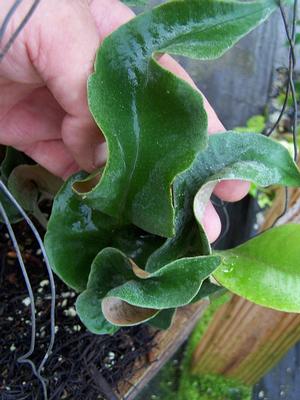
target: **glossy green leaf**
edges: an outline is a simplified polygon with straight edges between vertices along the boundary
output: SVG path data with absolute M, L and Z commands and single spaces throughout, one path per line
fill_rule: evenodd
M 109 150 L 109 158 L 101 179 L 92 190 L 84 194 L 90 205 L 115 218 L 129 221 L 148 232 L 170 238 L 174 233 L 174 213 L 172 201 L 171 185 L 176 175 L 187 168 L 192 162 L 197 152 L 205 147 L 207 140 L 207 123 L 201 95 L 188 84 L 160 66 L 154 57 L 155 53 L 172 53 L 200 59 L 212 59 L 220 56 L 243 36 L 268 17 L 277 5 L 275 0 L 261 0 L 252 2 L 184 0 L 168 2 L 146 13 L 142 14 L 120 28 L 103 41 L 97 56 L 94 74 L 90 77 L 88 86 L 89 106 L 98 125 L 106 137 Z
M 298 168 L 287 149 L 276 141 L 262 135 L 248 134 L 228 132 L 222 137 L 216 134 L 212 140 L 215 144 L 203 154 L 203 158 L 204 164 L 212 163 L 211 175 L 202 186 L 194 198 L 194 211 L 196 219 L 201 222 L 206 205 L 215 187 L 220 181 L 227 180 L 244 180 L 252 182 L 263 187 L 275 184 L 291 187 L 300 187 L 300 173 Z M 221 165 L 220 169 L 217 167 Z
M 86 173 L 79 173 L 70 178 L 61 189 L 55 199 L 45 238 L 45 244 L 48 256 L 53 269 L 60 278 L 67 284 L 79 292 L 83 291 L 86 287 L 93 259 L 103 249 L 108 246 L 115 246 L 142 267 L 145 265 L 148 258 L 153 251 L 160 247 L 163 242 L 161 238 L 150 235 L 133 226 L 120 226 L 115 219 L 104 214 L 94 209 L 90 206 L 78 195 L 72 189 L 73 182 L 86 177 Z
M 56 197 L 54 203 L 45 238 L 45 246 L 50 263 L 53 269 L 58 276 L 71 287 L 78 291 L 85 290 L 90 270 L 92 261 L 101 249 L 108 246 L 112 235 L 116 228 L 117 224 L 112 218 L 105 215 L 98 211 L 93 209 L 83 202 L 80 196 L 76 195 L 72 189 L 72 181 L 83 178 L 86 174 L 80 173 L 75 175 L 67 181 Z
M 300 313 L 300 270 L 299 266 L 300 252 L 300 225 L 295 224 L 291 224 L 271 229 L 240 246 L 234 249 L 225 251 L 218 252 L 222 259 L 222 264 L 213 274 L 216 280 L 225 287 L 231 291 L 257 304 L 283 311 Z
M 77 314 L 82 322 L 86 327 L 89 331 L 95 334 L 113 334 L 120 328 L 116 326 L 109 323 L 104 317 L 101 308 L 101 303 L 102 299 L 96 295 L 95 291 L 90 290 L 86 290 L 79 295 L 76 301 L 76 308 Z
M 208 200 L 216 184 L 223 180 L 245 180 L 253 182 L 260 186 L 266 186 L 277 184 L 285 186 L 300 187 L 300 175 L 299 170 L 286 148 L 277 142 L 262 135 L 246 133 L 227 132 L 210 136 L 207 149 L 199 154 L 190 169 L 177 178 L 174 185 L 174 193 L 176 216 L 176 237 L 166 240 L 165 244 L 150 256 L 146 267 L 147 271 L 154 271 L 166 263 L 178 258 L 183 254 L 191 256 L 210 253 L 210 247 L 201 224 L 202 215 Z M 195 217 L 200 221 L 198 227 L 192 209 L 194 204 Z

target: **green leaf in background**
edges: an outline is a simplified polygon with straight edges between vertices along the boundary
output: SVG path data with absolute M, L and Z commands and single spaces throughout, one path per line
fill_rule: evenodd
M 222 264 L 213 274 L 216 280 L 225 287 L 231 291 L 257 304 L 283 311 L 300 313 L 300 270 L 299 266 L 300 254 L 300 225 L 295 224 L 291 224 L 274 228 L 269 230 L 240 246 L 231 250 L 216 252 L 222 259 Z
M 104 40 L 99 50 L 95 65 L 95 73 L 90 77 L 88 87 L 90 109 L 99 127 L 106 137 L 109 151 L 109 158 L 100 180 L 92 190 L 82 193 L 92 206 L 118 219 L 130 221 L 145 231 L 166 237 L 174 236 L 174 227 L 171 185 L 176 175 L 189 167 L 198 151 L 204 148 L 207 142 L 207 123 L 201 95 L 188 84 L 160 66 L 154 57 L 155 53 L 171 53 L 205 60 L 219 57 L 242 37 L 267 18 L 277 5 L 276 0 L 263 0 L 248 2 L 212 0 L 203 2 L 199 0 L 170 1 L 141 15 L 124 25 Z M 76 187 L 80 191 L 80 183 Z
M 39 202 L 45 198 L 52 199 L 61 187 L 63 183 L 62 179 L 55 176 L 39 165 L 18 165 L 13 170 L 9 176 L 7 183 L 8 188 L 14 197 L 25 210 L 36 218 L 42 226 L 46 229 L 47 223 L 47 218 L 42 212 L 39 207 Z
M 247 121 L 246 127 L 237 127 L 233 130 L 237 132 L 250 133 L 262 133 L 264 130 L 266 126 L 266 118 L 262 115 L 256 115 L 252 117 Z
M 0 167 L 0 178 L 6 186 L 8 184 L 8 180 L 10 175 L 17 166 L 24 164 L 30 165 L 34 162 L 23 153 L 11 147 L 2 147 L 2 155 Z M 17 210 L 11 203 L 4 194 L 0 190 L 0 199 L 7 214 L 11 223 L 16 223 L 23 219 L 22 218 Z
M 223 180 L 245 180 L 253 182 L 260 186 L 268 186 L 274 184 L 295 187 L 300 186 L 300 174 L 298 169 L 287 149 L 276 141 L 262 135 L 246 133 L 227 132 L 210 136 L 207 149 L 203 152 L 199 153 L 189 170 L 177 177 L 174 184 L 174 195 L 176 215 L 175 221 L 176 225 L 176 237 L 166 240 L 165 244 L 150 256 L 146 267 L 147 271 L 155 271 L 167 263 L 183 256 L 191 256 L 210 253 L 210 246 L 201 226 L 201 221 L 205 207 L 216 184 Z M 198 220 L 199 226 L 195 223 L 195 216 Z M 193 212 L 193 202 L 195 214 Z

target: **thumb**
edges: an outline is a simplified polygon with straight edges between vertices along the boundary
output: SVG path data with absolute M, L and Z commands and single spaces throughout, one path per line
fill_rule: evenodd
M 96 149 L 101 147 L 102 137 L 89 112 L 87 101 L 87 79 L 92 71 L 95 54 L 99 44 L 99 34 L 90 10 L 86 1 L 70 1 L 52 0 L 48 2 L 42 2 L 34 14 L 26 30 L 25 41 L 28 54 L 34 67 L 57 101 L 67 114 L 62 123 L 61 133 L 63 141 L 70 151 L 72 155 L 81 168 L 90 171 L 96 168 L 97 164 L 95 157 Z

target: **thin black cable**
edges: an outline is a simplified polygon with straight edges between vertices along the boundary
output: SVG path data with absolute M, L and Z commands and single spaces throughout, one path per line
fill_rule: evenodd
M 288 188 L 286 187 L 284 188 L 285 192 L 285 195 L 284 206 L 283 210 L 280 214 L 275 220 L 271 226 L 270 228 L 271 228 L 275 227 L 278 221 L 287 213 L 289 205 L 289 195 Z
M 9 22 L 11 18 L 23 0 L 15 0 L 14 4 L 12 6 L 5 17 L 3 22 L 1 26 L 0 27 L 0 41 L 1 41 L 7 28 Z
M 31 17 L 34 12 L 41 1 L 42 0 L 35 0 L 33 4 L 19 25 L 8 41 L 5 45 L 3 49 L 0 53 L 0 62 L 2 61 L 6 54 L 7 53 L 17 37 L 20 33 Z
M 296 163 L 297 161 L 298 156 L 297 135 L 298 110 L 297 96 L 295 88 L 294 79 L 294 75 L 296 64 L 296 58 L 294 61 L 293 68 L 290 72 L 290 76 L 289 77 L 291 89 L 293 100 L 294 111 L 293 130 L 294 155 L 294 159 Z M 292 45 L 293 49 L 294 49 L 296 42 L 296 28 L 297 18 L 298 4 L 298 0 L 295 0 L 294 3 L 293 15 L 292 32 Z
M 297 97 L 294 82 L 294 74 L 296 61 L 295 54 L 296 25 L 297 17 L 298 0 L 294 1 L 293 11 L 292 30 L 291 35 L 290 33 L 287 21 L 287 19 L 281 0 L 279 0 L 279 7 L 285 30 L 288 40 L 290 48 L 289 53 L 289 59 L 288 80 L 287 89 L 284 104 L 281 112 L 279 118 L 269 133 L 268 136 L 275 130 L 279 123 L 285 111 L 287 104 L 289 94 L 291 91 L 293 103 L 293 117 L 292 132 L 293 136 L 294 156 L 294 161 L 297 162 L 298 156 L 297 133 L 298 111 Z M 286 213 L 288 209 L 289 201 L 289 196 L 288 189 L 286 186 L 285 191 L 285 195 L 284 208 L 282 212 L 276 219 L 271 226 L 274 227 L 277 223 Z
M 286 15 L 283 7 L 281 1 L 279 1 L 279 6 L 286 33 L 290 47 L 289 56 L 289 61 L 288 86 L 290 89 L 292 95 L 293 105 L 294 111 L 292 133 L 293 133 L 294 155 L 294 160 L 297 161 L 298 152 L 297 141 L 297 130 L 298 110 L 297 99 L 294 82 L 294 73 L 296 61 L 294 48 L 295 46 L 296 31 L 297 9 L 297 0 L 294 1 L 293 13 L 292 30 L 291 34 L 290 34 Z
M 284 26 L 289 45 L 289 55 L 288 78 L 288 83 L 286 89 L 284 101 L 281 111 L 276 121 L 271 129 L 264 135 L 269 136 L 275 131 L 283 116 L 287 106 L 288 102 L 289 95 L 293 85 L 293 77 L 296 60 L 294 48 L 295 46 L 296 22 L 297 16 L 297 6 L 298 0 L 294 1 L 293 15 L 292 30 L 292 34 L 290 35 L 287 19 L 282 5 L 281 0 L 279 0 L 279 7 Z M 294 148 L 295 154 L 297 154 L 297 149 Z

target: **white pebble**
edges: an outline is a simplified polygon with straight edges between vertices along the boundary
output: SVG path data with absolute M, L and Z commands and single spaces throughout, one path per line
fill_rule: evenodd
M 22 302 L 25 306 L 29 306 L 31 303 L 31 301 L 29 297 L 26 297 L 26 298 L 22 300 Z
M 73 328 L 74 331 L 79 332 L 81 330 L 81 326 L 79 325 L 74 325 Z
M 13 343 L 10 347 L 10 351 L 13 352 L 17 349 L 16 348 L 14 344 Z
M 69 307 L 68 309 L 63 311 L 64 315 L 71 317 L 75 317 L 76 315 L 76 311 L 74 307 Z
M 43 280 L 40 282 L 40 286 L 43 287 L 50 285 L 49 284 L 49 280 Z
M 64 308 L 67 306 L 68 300 L 66 299 L 64 299 L 61 304 L 61 307 Z

